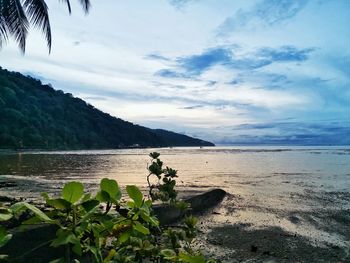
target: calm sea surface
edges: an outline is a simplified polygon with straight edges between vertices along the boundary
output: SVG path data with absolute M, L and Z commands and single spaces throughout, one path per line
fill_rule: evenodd
M 79 180 L 92 187 L 102 178 L 106 177 L 116 179 L 120 185 L 134 184 L 144 187 L 147 173 L 146 167 L 150 162 L 148 154 L 153 151 L 161 152 L 161 158 L 166 165 L 179 171 L 179 186 L 185 190 L 193 190 L 199 188 L 206 188 L 219 187 L 233 193 L 240 191 L 270 191 L 277 192 L 284 189 L 283 184 L 288 184 L 288 188 L 301 188 L 320 189 L 328 191 L 350 191 L 350 147 L 213 147 L 209 148 L 175 148 L 83 151 L 37 152 L 12 153 L 10 154 L 0 153 L 0 173 L 2 181 L 17 181 L 18 185 L 11 190 L 32 190 L 36 188 L 45 188 L 49 191 L 54 189 L 63 182 L 70 180 Z
M 350 245 L 348 234 L 334 230 L 337 223 L 339 229 L 344 229 L 342 222 L 334 221 L 333 229 L 327 229 L 332 219 L 337 220 L 338 211 L 350 211 L 350 147 L 224 147 L 143 149 L 47 152 L 0 153 L 0 195 L 31 198 L 38 197 L 40 192 L 45 191 L 56 194 L 64 182 L 74 180 L 83 182 L 90 189 L 95 190 L 100 179 L 106 177 L 116 179 L 122 188 L 128 184 L 135 184 L 145 189 L 147 172 L 146 168 L 150 161 L 148 154 L 153 151 L 161 152 L 161 158 L 166 165 L 179 171 L 178 187 L 182 194 L 191 194 L 213 188 L 222 188 L 230 194 L 220 211 L 223 216 L 215 219 L 218 224 L 244 222 L 257 226 L 276 225 L 289 231 L 323 241 Z M 13 183 L 4 188 L 4 182 Z M 325 225 L 321 228 L 323 220 Z
M 7 154 L 0 154 L 0 180 L 16 181 L 19 185 L 10 190 L 16 190 L 31 191 L 37 188 L 47 188 L 48 191 L 53 190 L 67 180 L 78 180 L 92 187 L 102 178 L 106 177 L 116 179 L 120 185 L 133 184 L 143 187 L 146 183 L 147 165 L 150 161 L 148 156 L 149 152 L 156 151 L 161 152 L 161 158 L 166 165 L 179 171 L 179 187 L 185 190 L 195 190 L 199 188 L 205 188 L 220 187 L 232 193 L 270 191 L 274 194 L 285 190 L 282 184 L 287 184 L 289 189 L 293 188 L 295 190 L 316 189 L 328 191 L 350 191 L 350 147 L 231 147 L 185 148 L 139 149 L 115 150 L 38 152 L 31 152 Z

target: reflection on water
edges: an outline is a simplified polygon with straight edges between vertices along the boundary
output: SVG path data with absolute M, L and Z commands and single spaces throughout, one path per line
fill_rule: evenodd
M 135 184 L 144 189 L 146 184 L 147 165 L 150 161 L 148 156 L 149 152 L 156 151 L 161 152 L 161 158 L 166 165 L 179 170 L 178 186 L 181 193 L 190 194 L 210 188 L 222 188 L 231 193 L 218 210 L 222 216 L 215 216 L 212 222 L 219 224 L 247 223 L 258 227 L 271 225 L 282 227 L 288 231 L 328 242 L 349 240 L 350 226 L 338 220 L 350 212 L 350 147 L 215 147 L 210 148 L 177 148 L 86 151 L 58 152 L 32 152 L 5 154 L 0 154 L 0 182 L 12 182 L 9 187 L 0 187 L 0 196 L 23 196 L 29 199 L 36 197 L 43 191 L 57 193 L 66 180 L 75 180 L 83 182 L 87 188 L 96 189 L 100 179 L 106 177 L 116 179 L 122 187 L 128 184 Z M 333 229 L 326 228 L 332 222 Z
M 141 186 L 145 185 L 146 168 L 149 161 L 148 153 L 155 150 L 161 152 L 161 159 L 169 166 L 179 170 L 179 186 L 193 191 L 198 188 L 221 187 L 229 192 L 243 194 L 249 192 L 271 194 L 273 199 L 287 189 L 299 192 L 307 188 L 315 189 L 348 191 L 350 184 L 350 147 L 314 147 L 310 148 L 300 147 L 213 147 L 211 148 L 177 148 L 112 150 L 92 151 L 52 152 L 33 152 L 6 154 L 0 154 L 0 175 L 3 180 L 13 180 L 24 183 L 24 189 L 13 188 L 12 190 L 25 191 L 31 186 L 39 185 L 50 188 L 55 188 L 66 180 L 79 180 L 93 187 L 103 177 L 115 178 L 121 185 L 134 184 Z

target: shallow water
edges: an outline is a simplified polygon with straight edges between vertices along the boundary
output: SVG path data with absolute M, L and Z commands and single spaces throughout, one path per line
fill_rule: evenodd
M 217 211 L 221 214 L 213 219 L 217 224 L 230 224 L 245 223 L 255 227 L 278 226 L 290 232 L 302 235 L 317 242 L 322 241 L 342 245 L 349 245 L 350 235 L 348 218 L 343 223 L 338 216 L 348 212 L 350 208 L 350 147 L 267 147 L 231 147 L 185 148 L 140 149 L 89 151 L 39 152 L 5 153 L 0 154 L 0 181 L 15 182 L 16 186 L 0 188 L 0 195 L 21 196 L 29 198 L 37 197 L 42 190 L 54 193 L 68 180 L 77 180 L 85 183 L 88 188 L 95 189 L 100 179 L 106 177 L 116 179 L 120 185 L 135 184 L 144 188 L 146 183 L 147 165 L 149 161 L 148 152 L 157 151 L 161 153 L 161 158 L 167 166 L 177 169 L 179 175 L 178 184 L 180 191 L 191 194 L 213 188 L 222 188 L 231 194 Z M 326 227 L 333 223 L 333 228 Z
M 199 188 L 218 187 L 223 188 L 231 193 L 239 194 L 262 193 L 272 198 L 271 202 L 277 205 L 281 200 L 276 198 L 285 191 L 302 192 L 307 189 L 315 191 L 348 191 L 350 184 L 350 147 L 214 147 L 209 148 L 180 148 L 142 149 L 87 151 L 37 152 L 28 152 L 8 154 L 0 154 L 0 174 L 2 179 L 12 180 L 23 180 L 33 186 L 45 185 L 50 188 L 54 188 L 62 182 L 68 180 L 78 180 L 88 184 L 95 184 L 102 178 L 107 177 L 116 179 L 121 185 L 132 184 L 144 186 L 146 181 L 147 165 L 150 161 L 147 153 L 153 151 L 161 152 L 161 159 L 169 166 L 179 170 L 179 186 L 184 187 L 188 190 L 195 190 Z

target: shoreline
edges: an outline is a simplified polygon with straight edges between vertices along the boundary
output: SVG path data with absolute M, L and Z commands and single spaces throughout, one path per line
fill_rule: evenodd
M 215 188 L 221 188 L 229 194 L 221 204 L 199 218 L 200 233 L 198 246 L 204 248 L 204 252 L 215 255 L 225 263 L 240 262 L 350 262 L 350 178 L 349 167 L 350 149 L 340 150 L 329 149 L 324 151 L 312 149 L 289 151 L 238 149 L 214 147 L 210 149 L 162 149 L 161 154 L 164 163 L 179 170 L 179 179 L 177 179 L 177 188 L 180 192 L 180 196 L 190 196 Z M 3 170 L 0 182 L 18 184 L 5 188 L 0 188 L 0 195 L 9 196 L 40 197 L 40 192 L 46 191 L 50 194 L 58 194 L 64 183 L 70 181 L 81 181 L 87 189 L 94 191 L 100 179 L 107 177 L 117 180 L 122 189 L 129 184 L 134 184 L 146 191 L 146 169 L 148 160 L 148 150 L 135 150 L 131 152 L 122 151 L 116 155 L 106 155 L 104 151 L 93 155 L 53 155 L 49 154 L 37 155 L 26 154 L 18 156 L 2 157 Z
M 350 248 L 350 223 L 350 208 L 337 209 L 323 208 L 310 211 L 281 209 L 267 209 L 258 205 L 253 207 L 242 196 L 228 193 L 221 203 L 205 212 L 196 215 L 199 219 L 198 227 L 199 235 L 195 242 L 195 247 L 201 250 L 208 256 L 214 258 L 223 263 L 250 262 L 348 262 L 350 258 L 349 254 Z M 185 191 L 181 189 L 180 198 L 187 198 L 206 191 L 202 189 Z M 295 226 L 296 231 L 289 231 L 286 221 Z M 258 224 L 252 222 L 252 218 L 256 217 L 257 221 L 261 221 L 258 216 L 266 218 Z M 346 195 L 336 197 L 341 199 L 350 200 L 350 192 Z M 330 221 L 338 222 L 327 226 Z M 280 221 L 272 221 L 274 217 Z M 327 239 L 326 233 L 330 234 Z M 299 230 L 304 228 L 304 232 Z

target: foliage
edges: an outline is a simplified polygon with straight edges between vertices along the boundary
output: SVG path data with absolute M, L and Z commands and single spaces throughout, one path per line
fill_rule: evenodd
M 167 132 L 173 136 L 165 136 L 161 133 L 111 116 L 96 109 L 82 100 L 74 97 L 70 94 L 65 94 L 61 91 L 57 91 L 48 85 L 44 85 L 38 80 L 5 70 L 0 69 L 0 147 L 10 149 L 88 149 L 119 148 L 136 146 L 141 147 L 186 146 L 206 145 L 205 142 L 179 134 Z
M 8 40 L 9 36 L 13 37 L 18 44 L 23 53 L 25 52 L 26 42 L 29 26 L 31 24 L 41 29 L 46 39 L 49 51 L 51 51 L 52 38 L 51 35 L 51 29 L 47 4 L 46 4 L 45 0 L 0 0 L 0 47 Z M 83 10 L 87 13 L 90 7 L 90 0 L 80 0 Z M 71 12 L 71 7 L 70 0 L 61 0 L 66 3 L 70 14 Z
M 160 154 L 156 152 L 148 154 L 151 158 L 151 165 L 148 166 L 149 175 L 147 176 L 147 180 L 149 188 L 149 195 L 152 201 L 160 200 L 166 202 L 175 203 L 177 195 L 177 191 L 175 190 L 176 182 L 175 178 L 177 177 L 177 171 L 169 167 L 163 168 L 163 162 L 159 158 Z M 151 184 L 150 180 L 152 175 L 158 179 L 157 184 Z
M 60 197 L 51 197 L 46 193 L 42 194 L 46 202 L 47 209 L 45 213 L 33 205 L 23 202 L 16 203 L 9 208 L 0 208 L 0 220 L 9 220 L 13 217 L 18 217 L 24 211 L 30 211 L 34 217 L 22 223 L 22 225 L 31 224 L 42 222 L 55 225 L 57 229 L 56 236 L 50 243 L 53 248 L 63 247 L 66 252 L 62 258 L 51 261 L 51 263 L 66 262 L 79 262 L 87 259 L 93 262 L 103 263 L 112 262 L 120 263 L 133 262 L 176 262 L 199 263 L 213 262 L 194 250 L 191 245 L 197 234 L 197 219 L 191 216 L 186 217 L 181 225 L 170 227 L 161 227 L 158 220 L 152 211 L 152 200 L 146 200 L 138 187 L 131 185 L 126 186 L 129 202 L 121 201 L 122 193 L 116 181 L 105 178 L 100 181 L 100 188 L 96 195 L 85 193 L 83 184 L 79 182 L 70 182 L 64 185 Z M 176 171 L 167 167 L 163 169 L 158 153 L 151 153 L 152 161 L 158 165 L 151 169 L 156 176 L 163 174 L 164 178 L 176 178 Z M 0 228 L 0 247 L 4 245 L 12 238 L 5 228 Z M 169 200 L 175 201 L 176 195 L 168 195 Z M 157 192 L 166 193 L 161 188 L 157 188 Z M 171 192 L 176 190 L 171 188 Z M 4 258 L 5 254 L 0 257 Z

